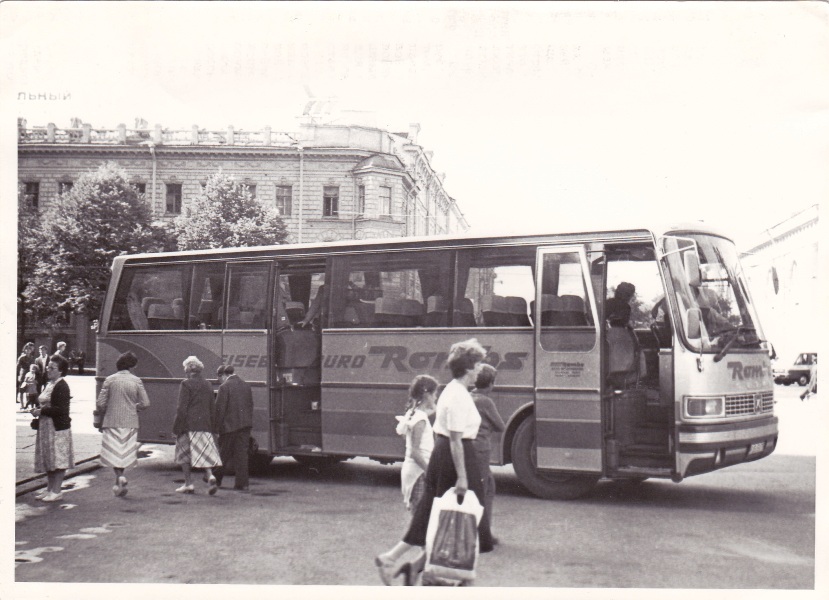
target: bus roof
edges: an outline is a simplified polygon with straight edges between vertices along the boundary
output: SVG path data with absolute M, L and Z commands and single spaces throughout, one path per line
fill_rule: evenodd
M 514 232 L 507 234 L 487 234 L 482 232 L 448 235 L 414 236 L 360 240 L 343 240 L 324 242 L 194 250 L 157 253 L 147 253 L 117 256 L 116 261 L 161 261 L 179 258 L 207 258 L 218 254 L 242 258 L 246 256 L 265 256 L 276 254 L 325 255 L 342 251 L 362 250 L 369 251 L 424 247 L 449 247 L 457 245 L 469 246 L 514 243 L 536 243 L 548 240 L 552 243 L 578 242 L 587 239 L 599 241 L 633 237 L 644 238 L 666 234 L 707 233 L 727 238 L 728 236 L 701 222 L 675 224 L 668 227 L 628 229 L 586 230 L 559 231 L 552 233 L 548 230 Z

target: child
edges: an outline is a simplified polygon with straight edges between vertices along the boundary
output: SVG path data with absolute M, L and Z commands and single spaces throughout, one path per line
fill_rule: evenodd
M 38 406 L 38 390 L 39 368 L 36 364 L 32 364 L 27 372 L 21 385 L 21 391 L 25 393 L 26 399 L 25 409 L 34 408 Z
M 406 438 L 405 460 L 401 469 L 401 486 L 405 505 L 410 512 L 414 510 L 423 494 L 424 481 L 423 476 L 427 468 L 434 445 L 434 436 L 429 418 L 435 411 L 436 392 L 439 384 L 433 377 L 426 375 L 419 375 L 412 382 L 409 389 L 409 397 L 404 415 L 396 417 L 399 421 L 395 431 Z
M 488 364 L 483 364 L 475 383 L 475 388 L 472 392 L 472 396 L 481 418 L 481 422 L 477 436 L 473 442 L 479 465 L 479 469 L 483 483 L 484 495 L 483 501 L 484 511 L 480 526 L 484 531 L 491 527 L 493 501 L 495 493 L 495 482 L 490 467 L 490 436 L 492 432 L 501 432 L 505 431 L 505 425 L 492 400 L 487 394 L 491 393 L 497 373 L 496 369 Z M 493 535 L 492 540 L 494 545 L 499 542 Z

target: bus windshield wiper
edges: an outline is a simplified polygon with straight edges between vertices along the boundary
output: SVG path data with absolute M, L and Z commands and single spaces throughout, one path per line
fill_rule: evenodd
M 736 341 L 738 341 L 743 333 L 756 332 L 755 327 L 743 326 L 728 330 L 717 332 L 721 335 L 728 333 L 734 333 L 723 346 L 721 350 L 714 356 L 714 363 L 719 362 L 724 358 Z

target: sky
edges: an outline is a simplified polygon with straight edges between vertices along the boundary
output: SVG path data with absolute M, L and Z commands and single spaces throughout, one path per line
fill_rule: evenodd
M 447 175 L 444 184 L 475 231 L 563 230 L 649 224 L 651 219 L 675 221 L 702 220 L 722 228 L 744 246 L 787 217 L 826 198 L 829 191 L 829 42 L 826 3 L 299 3 L 10 3 L 0 4 L 0 47 L 4 64 L 0 80 L 3 121 L 20 116 L 33 125 L 67 126 L 74 116 L 97 127 L 133 126 L 137 117 L 171 128 L 235 128 L 297 131 L 297 118 L 311 97 L 332 101 L 331 121 L 366 123 L 394 131 L 408 131 L 410 122 L 422 125 L 418 142 L 433 153 L 432 168 Z

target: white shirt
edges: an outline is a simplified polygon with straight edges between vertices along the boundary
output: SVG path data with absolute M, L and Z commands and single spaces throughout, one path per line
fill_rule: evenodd
M 445 388 L 438 399 L 434 429 L 435 433 L 449 437 L 449 431 L 461 432 L 463 439 L 475 439 L 481 422 L 480 415 L 476 408 L 471 395 L 461 383 L 453 379 Z

